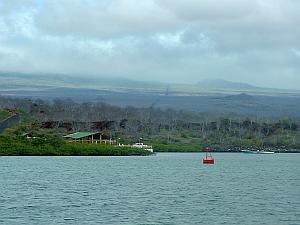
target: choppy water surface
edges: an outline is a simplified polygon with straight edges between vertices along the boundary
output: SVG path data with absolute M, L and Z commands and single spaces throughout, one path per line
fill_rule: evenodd
M 0 157 L 0 224 L 10 225 L 19 224 L 132 224 L 287 224 L 300 224 L 300 154 L 251 155 L 247 154 L 214 154 L 216 161 L 216 165 L 205 165 L 201 163 L 202 155 L 191 153 L 162 153 L 155 156 L 145 157 Z

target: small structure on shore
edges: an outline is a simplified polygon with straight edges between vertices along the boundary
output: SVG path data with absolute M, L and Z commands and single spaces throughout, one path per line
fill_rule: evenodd
M 108 144 L 116 144 L 116 140 L 112 140 L 110 137 L 109 139 L 104 135 L 100 132 L 77 132 L 75 133 L 69 134 L 64 136 L 65 141 L 70 142 L 94 143 L 99 144 L 103 144 L 101 143 Z

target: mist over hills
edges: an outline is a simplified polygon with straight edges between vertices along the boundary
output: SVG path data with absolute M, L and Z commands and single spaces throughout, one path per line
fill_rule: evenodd
M 210 89 L 227 89 L 246 90 L 250 90 L 261 89 L 260 87 L 256 87 L 256 86 L 245 83 L 235 82 L 228 81 L 223 79 L 207 79 L 200 81 L 196 84 L 200 87 Z
M 247 115 L 280 117 L 291 116 L 296 117 L 300 116 L 300 108 L 298 104 L 300 101 L 300 92 L 293 90 L 284 90 L 263 88 L 243 83 L 231 82 L 223 80 L 204 80 L 194 85 L 190 84 L 178 84 L 155 82 L 137 81 L 121 78 L 114 78 L 76 77 L 62 74 L 54 75 L 48 75 L 8 73 L 0 73 L 0 96 L 49 100 L 57 98 L 70 99 L 75 101 L 96 102 L 101 102 L 124 107 L 128 106 L 143 107 L 156 107 L 164 109 L 171 108 L 178 110 L 219 113 L 233 113 Z
M 169 93 L 177 93 L 181 92 L 187 94 L 196 94 L 200 95 L 210 93 L 219 93 L 223 92 L 234 93 L 245 93 L 249 92 L 249 94 L 253 93 L 257 94 L 260 92 L 264 94 L 300 93 L 298 90 L 278 89 L 259 87 L 245 83 L 233 82 L 221 79 L 206 79 L 194 84 L 167 83 L 155 81 L 143 81 L 135 80 L 119 77 L 95 77 L 87 75 L 75 76 L 68 74 L 31 74 L 7 72 L 0 72 L 0 88 L 4 90 L 7 89 L 7 90 L 15 88 L 21 89 L 40 88 L 85 88 L 99 90 L 112 90 L 116 91 L 125 90 L 165 91 L 168 89 Z
M 51 88 L 87 88 L 92 89 L 105 90 L 114 88 L 115 90 L 120 89 L 145 89 L 149 88 L 154 89 L 161 88 L 165 89 L 166 85 L 162 83 L 156 82 L 148 82 L 132 80 L 124 78 L 114 77 L 113 78 L 107 77 L 76 76 L 74 76 L 67 74 L 33 74 L 11 73 L 6 73 L 0 72 L 0 88 L 14 87 L 22 89 L 34 88 L 38 87 Z

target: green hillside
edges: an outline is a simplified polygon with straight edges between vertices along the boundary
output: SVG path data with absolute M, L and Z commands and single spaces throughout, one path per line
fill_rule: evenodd
M 10 113 L 6 110 L 0 109 L 0 121 L 1 121 L 9 117 L 10 115 Z

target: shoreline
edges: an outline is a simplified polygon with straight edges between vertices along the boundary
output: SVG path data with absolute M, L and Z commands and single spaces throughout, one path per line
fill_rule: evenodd
M 154 152 L 153 154 L 149 155 L 0 155 L 0 157 L 42 157 L 147 157 L 154 156 L 158 153 L 159 154 L 169 154 L 167 153 L 177 154 L 188 153 L 186 154 L 195 153 L 204 153 L 202 154 L 206 153 L 202 151 L 200 152 L 180 152 L 176 151 L 178 152 Z M 277 154 L 300 154 L 300 150 L 296 151 L 288 152 L 290 151 L 282 152 L 274 152 Z M 210 153 L 219 153 L 234 154 L 241 153 L 245 154 L 242 152 L 217 151 L 213 151 Z

